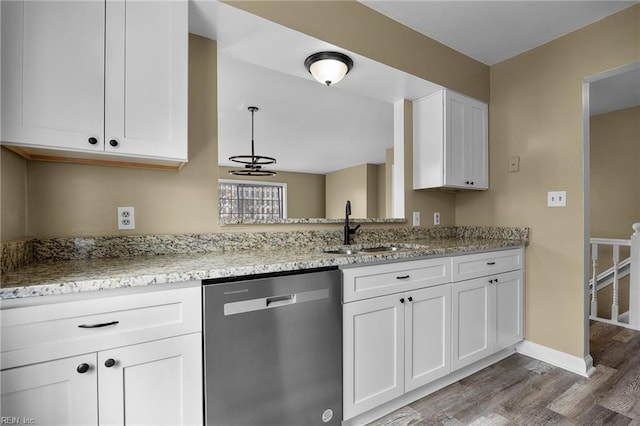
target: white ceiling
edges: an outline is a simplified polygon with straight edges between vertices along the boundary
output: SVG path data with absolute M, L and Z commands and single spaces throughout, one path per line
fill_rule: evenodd
M 277 157 L 276 170 L 323 173 L 363 163 L 380 163 L 384 161 L 384 149 L 392 146 L 392 103 L 402 99 L 414 100 L 438 89 L 437 85 L 232 7 L 213 0 L 190 0 L 190 32 L 218 41 L 219 158 L 221 164 L 230 164 L 225 159 L 232 155 L 250 153 L 251 121 L 247 106 L 257 106 L 255 134 L 256 154 Z M 387 0 L 381 1 L 361 0 L 367 5 L 467 55 L 489 64 L 511 57 L 604 17 L 637 2 L 621 1 L 413 1 Z M 326 87 L 314 81 L 302 64 L 307 55 L 323 50 L 335 50 L 348 54 L 356 64 L 346 78 L 334 86 Z M 619 109 L 622 102 L 639 102 L 640 86 L 633 87 L 640 77 L 640 70 L 636 69 L 636 77 L 629 75 L 592 84 L 591 112 Z
M 451 0 L 447 1 L 415 0 L 411 1 L 399 0 L 358 0 L 363 4 L 411 28 L 487 65 L 492 65 L 531 49 L 603 18 L 625 8 L 638 3 L 638 1 L 601 0 L 577 1 L 465 1 Z

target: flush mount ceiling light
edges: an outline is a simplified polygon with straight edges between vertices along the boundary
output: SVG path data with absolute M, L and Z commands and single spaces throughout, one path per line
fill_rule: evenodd
M 311 55 L 305 59 L 304 64 L 306 68 L 316 80 L 329 86 L 338 82 L 353 68 L 353 62 L 351 58 L 339 52 L 330 52 L 319 52 Z
M 254 106 L 247 107 L 251 114 L 251 121 L 252 125 L 251 130 L 251 155 L 238 155 L 229 157 L 228 159 L 237 163 L 244 164 L 244 169 L 230 170 L 228 173 L 232 175 L 249 176 L 271 176 L 276 175 L 276 172 L 271 170 L 262 169 L 262 166 L 276 163 L 276 159 L 271 157 L 255 155 L 254 142 L 254 113 L 260 109 Z

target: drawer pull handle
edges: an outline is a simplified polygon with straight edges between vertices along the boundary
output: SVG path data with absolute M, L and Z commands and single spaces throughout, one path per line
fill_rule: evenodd
M 487 262 L 487 265 L 491 266 L 496 264 L 496 262 L 494 261 L 490 262 Z
M 119 321 L 111 321 L 111 322 L 95 324 L 83 324 L 77 326 L 80 328 L 89 329 L 96 328 L 100 328 L 119 324 Z
M 396 278 L 400 280 L 406 279 L 410 278 L 410 275 L 405 275 L 403 276 L 397 276 Z
M 81 374 L 83 374 L 90 370 L 90 365 L 86 363 L 82 363 L 78 365 L 76 371 Z
M 106 366 L 104 367 L 110 368 L 114 366 L 118 362 L 112 358 L 110 358 L 106 360 L 104 364 Z

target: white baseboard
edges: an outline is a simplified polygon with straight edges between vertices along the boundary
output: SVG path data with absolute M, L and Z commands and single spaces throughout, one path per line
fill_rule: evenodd
M 588 355 L 582 358 L 526 340 L 517 345 L 516 350 L 519 353 L 539 360 L 585 377 L 590 377 L 595 371 L 592 357 Z

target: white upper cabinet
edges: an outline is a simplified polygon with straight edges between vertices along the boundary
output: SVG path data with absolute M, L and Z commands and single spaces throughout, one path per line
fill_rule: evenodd
M 10 1 L 2 3 L 2 144 L 19 147 L 25 153 L 136 162 L 156 161 L 160 164 L 185 163 L 187 159 L 188 11 L 186 1 L 108 1 Z
M 106 95 L 105 114 L 105 150 L 111 153 L 168 158 L 183 161 L 187 161 L 187 120 L 188 18 L 186 1 L 114 1 L 108 0 L 106 4 L 106 68 L 105 91 Z
M 470 189 L 481 190 L 488 189 L 488 106 L 484 103 L 442 88 L 442 90 L 415 101 L 413 105 L 413 127 L 414 189 L 448 188 L 455 189 Z
M 104 2 L 59 2 L 9 1 L 2 3 L 2 121 L 1 132 L 2 142 L 16 145 L 53 147 L 64 149 L 99 151 L 103 150 L 104 118 L 104 37 L 105 17 Z M 96 138 L 96 144 L 89 143 L 90 138 Z

